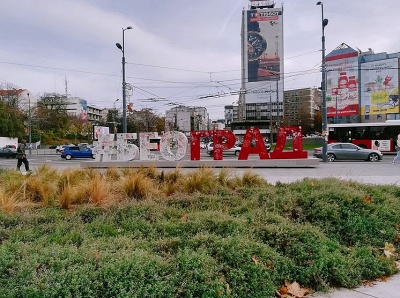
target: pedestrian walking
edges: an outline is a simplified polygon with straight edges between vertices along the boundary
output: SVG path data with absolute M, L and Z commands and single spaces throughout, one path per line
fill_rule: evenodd
M 395 164 L 396 163 L 399 158 L 400 160 L 400 132 L 397 138 L 395 149 L 397 150 L 397 153 L 392 162 L 392 164 Z
M 25 153 L 26 147 L 26 140 L 24 139 L 22 139 L 20 144 L 18 145 L 17 152 L 17 170 L 20 171 L 20 166 L 21 168 L 22 163 L 24 163 L 25 169 L 27 173 L 31 173 L 32 172 L 29 167 L 29 162 L 26 157 L 26 151 Z

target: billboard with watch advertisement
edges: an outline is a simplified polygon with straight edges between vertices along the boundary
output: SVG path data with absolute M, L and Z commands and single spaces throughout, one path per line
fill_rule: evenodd
M 393 58 L 391 59 L 387 59 L 370 62 L 361 63 L 361 115 L 387 114 L 392 113 L 399 113 L 399 58 Z
M 327 117 L 346 116 L 359 115 L 359 105 L 358 86 L 359 82 L 358 73 L 358 52 L 354 51 L 349 53 L 327 57 L 326 60 L 327 82 L 326 100 L 327 112 Z
M 245 90 L 245 103 L 262 103 L 269 102 L 271 92 L 275 94 L 271 97 L 276 98 L 276 92 L 279 92 L 279 98 L 281 102 L 283 98 L 283 75 L 283 60 L 283 25 L 282 8 L 269 8 L 267 9 L 255 9 L 243 11 L 243 23 L 242 28 L 243 32 L 242 36 L 243 40 L 242 44 L 243 82 Z

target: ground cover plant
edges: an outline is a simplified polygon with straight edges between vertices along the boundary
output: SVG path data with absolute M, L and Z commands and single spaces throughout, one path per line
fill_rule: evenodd
M 0 171 L 0 297 L 273 297 L 281 295 L 304 297 L 311 291 L 324 291 L 331 287 L 354 287 L 366 280 L 374 280 L 396 273 L 400 235 L 400 188 L 396 186 L 375 186 L 332 179 L 306 179 L 294 183 L 270 185 L 250 170 L 239 177 L 228 169 L 217 171 L 203 167 L 188 174 L 182 174 L 180 170 L 164 171 L 153 168 L 125 169 L 110 168 L 105 171 L 75 169 L 60 171 L 44 166 L 31 176 L 23 176 L 15 171 Z

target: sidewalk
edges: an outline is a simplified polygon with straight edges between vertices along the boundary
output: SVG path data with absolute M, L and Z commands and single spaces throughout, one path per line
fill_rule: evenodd
M 372 298 L 393 298 L 400 297 L 400 273 L 387 279 L 387 281 L 385 282 L 376 281 L 366 286 L 361 286 L 357 288 L 353 289 L 344 289 L 334 290 L 331 292 L 324 294 L 317 294 L 309 295 L 310 298 Z

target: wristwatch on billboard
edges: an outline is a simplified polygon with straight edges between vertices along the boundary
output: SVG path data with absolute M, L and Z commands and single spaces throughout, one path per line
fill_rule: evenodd
M 248 22 L 247 38 L 248 60 L 248 77 L 249 81 L 257 81 L 258 75 L 258 70 L 260 62 L 260 58 L 263 53 L 267 48 L 267 44 L 264 38 L 260 34 L 260 28 L 258 22 Z

